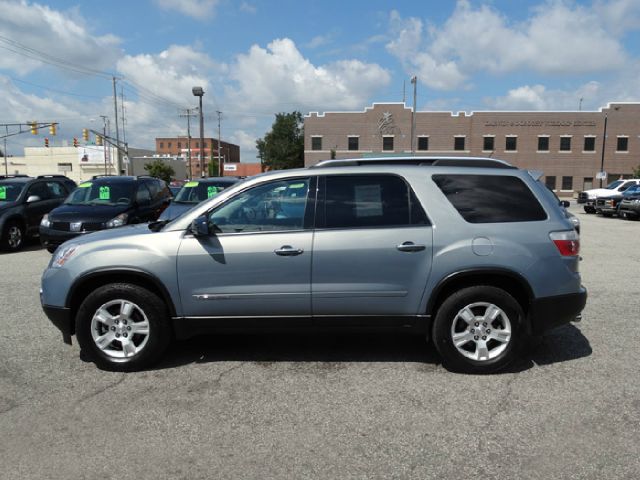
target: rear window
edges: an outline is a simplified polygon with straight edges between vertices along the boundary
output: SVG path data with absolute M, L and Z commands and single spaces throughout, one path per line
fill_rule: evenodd
M 516 222 L 538 221 L 547 219 L 546 213 L 531 191 L 521 179 L 512 176 L 492 175 L 434 175 L 433 180 L 451 203 L 465 220 L 470 223 L 493 223 Z

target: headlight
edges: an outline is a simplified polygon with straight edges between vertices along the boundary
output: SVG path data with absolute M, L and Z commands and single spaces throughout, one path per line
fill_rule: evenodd
M 78 250 L 79 246 L 75 244 L 71 244 L 66 246 L 58 248 L 52 258 L 50 266 L 53 268 L 58 268 L 63 266 Z
M 51 224 L 50 220 L 49 219 L 48 214 L 45 214 L 42 218 L 40 225 L 41 226 L 47 228 L 49 228 Z
M 128 218 L 128 214 L 124 213 L 123 213 L 106 222 L 105 226 L 107 227 L 105 228 L 113 228 L 122 226 L 126 224 Z
M 637 199 L 633 200 L 633 203 L 636 205 L 640 205 L 640 199 Z

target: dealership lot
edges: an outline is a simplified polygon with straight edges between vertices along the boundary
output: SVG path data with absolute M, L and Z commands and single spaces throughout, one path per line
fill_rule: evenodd
M 584 214 L 579 206 L 570 207 L 582 222 L 582 274 L 590 295 L 582 324 L 564 326 L 550 333 L 523 360 L 506 373 L 484 377 L 452 374 L 440 366 L 436 353 L 419 338 L 398 336 L 240 336 L 200 338 L 176 344 L 157 369 L 133 374 L 105 373 L 78 359 L 78 346 L 64 346 L 59 333 L 41 312 L 38 297 L 39 277 L 51 255 L 35 245 L 18 254 L 0 254 L 0 478 L 301 478 L 636 478 L 640 463 L 637 452 L 640 441 L 640 388 L 638 384 L 640 328 L 637 324 L 640 305 L 640 223 Z

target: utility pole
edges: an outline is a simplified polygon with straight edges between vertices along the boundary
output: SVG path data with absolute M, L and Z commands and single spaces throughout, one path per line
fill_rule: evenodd
M 178 116 L 187 118 L 187 137 L 188 141 L 187 146 L 187 157 L 189 172 L 189 179 L 193 179 L 192 163 L 191 148 L 190 117 L 194 117 L 197 116 L 193 113 L 194 109 L 186 109 L 184 114 L 181 114 Z
M 103 146 L 104 164 L 105 171 L 105 175 L 108 175 L 107 166 L 107 159 L 106 142 L 102 141 Z M 107 137 L 106 136 L 106 128 L 108 117 L 104 115 L 100 115 L 100 116 L 103 120 L 103 138 Z
M 402 101 L 404 105 L 406 102 L 406 80 L 403 80 L 403 90 Z
M 223 164 L 221 153 L 221 111 L 216 111 L 218 115 L 218 141 L 217 146 L 218 160 L 219 166 L 218 164 L 219 176 L 221 177 L 224 175 Z
M 607 123 L 608 117 L 606 113 L 605 112 L 604 125 L 603 137 L 602 146 L 601 160 L 600 177 L 600 188 L 602 188 L 603 184 L 603 180 L 602 175 L 604 171 L 604 167 L 605 149 L 607 133 Z
M 7 148 L 7 141 L 6 139 L 9 133 L 8 130 L 8 126 L 5 126 L 7 136 L 4 137 L 4 146 L 3 153 L 4 157 L 5 175 L 8 175 L 8 171 Z
M 411 83 L 413 84 L 413 107 L 412 112 L 411 135 L 411 154 L 415 153 L 415 140 L 414 142 L 416 125 L 415 118 L 416 112 L 417 90 L 417 76 L 414 75 L 411 79 Z
M 119 135 L 118 114 L 117 97 L 116 88 L 116 77 L 114 76 L 112 77 L 113 83 L 113 94 L 114 106 L 115 124 L 116 142 L 118 146 L 117 153 L 116 152 L 117 158 L 117 176 L 121 175 L 122 169 L 120 150 L 119 148 L 120 146 Z
M 124 90 L 121 86 L 121 105 L 122 121 L 122 125 L 123 143 L 125 147 L 125 152 L 127 159 L 127 163 L 125 167 L 125 174 L 129 175 L 129 163 L 130 161 L 129 156 L 128 145 L 126 139 L 126 133 L 125 129 L 126 119 L 125 115 L 124 94 Z

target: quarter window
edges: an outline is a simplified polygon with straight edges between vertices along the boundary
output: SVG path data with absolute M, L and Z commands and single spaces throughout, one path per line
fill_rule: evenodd
M 255 187 L 237 195 L 210 214 L 209 219 L 211 228 L 220 233 L 255 232 L 302 230 L 304 226 L 304 220 L 309 188 L 309 178 L 297 178 L 273 182 Z
M 453 206 L 468 223 L 495 223 L 537 221 L 547 219 L 546 214 L 536 198 L 524 182 L 519 177 L 503 175 L 434 175 L 433 180 Z
M 399 177 L 389 175 L 343 176 L 331 176 L 326 178 L 326 186 L 324 215 L 326 228 L 341 228 L 384 227 L 428 224 L 426 214 L 405 182 Z

